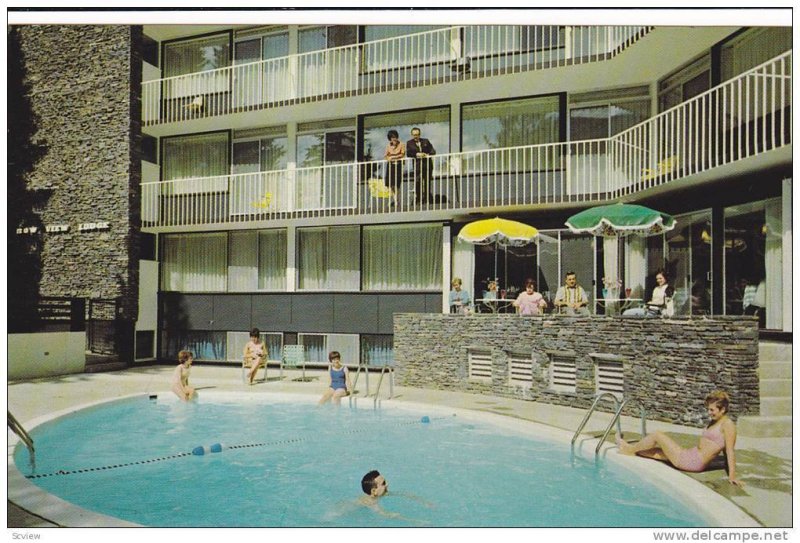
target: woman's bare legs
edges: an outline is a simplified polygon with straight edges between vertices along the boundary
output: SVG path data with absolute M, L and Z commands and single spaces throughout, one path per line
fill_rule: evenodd
M 622 454 L 633 455 L 642 452 L 649 457 L 661 460 L 666 459 L 675 464 L 684 448 L 664 433 L 659 431 L 648 435 L 638 442 L 629 444 L 617 436 L 617 444 Z M 663 453 L 663 457 L 660 453 L 659 452 Z
M 322 405 L 330 401 L 334 393 L 333 389 L 329 388 L 328 388 L 320 399 L 318 403 L 318 405 Z

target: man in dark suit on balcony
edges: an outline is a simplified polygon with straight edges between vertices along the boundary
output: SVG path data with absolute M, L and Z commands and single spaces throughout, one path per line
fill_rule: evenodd
M 429 140 L 421 137 L 421 130 L 415 126 L 411 131 L 412 139 L 407 142 L 406 147 L 406 156 L 414 159 L 415 193 L 415 202 L 420 203 L 429 203 L 431 199 L 429 184 L 433 169 L 433 160 L 429 157 L 436 154 L 434 147 Z

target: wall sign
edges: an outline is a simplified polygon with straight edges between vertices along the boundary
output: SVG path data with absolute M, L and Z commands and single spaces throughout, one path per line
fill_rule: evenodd
M 87 222 L 78 224 L 77 229 L 80 232 L 90 232 L 95 231 L 110 230 L 110 223 L 107 221 L 102 221 L 98 222 Z M 43 230 L 47 233 L 62 233 L 70 230 L 70 224 L 52 224 L 50 225 L 45 225 Z M 34 226 L 27 227 L 21 227 L 16 229 L 16 234 L 35 234 L 39 232 L 41 228 Z

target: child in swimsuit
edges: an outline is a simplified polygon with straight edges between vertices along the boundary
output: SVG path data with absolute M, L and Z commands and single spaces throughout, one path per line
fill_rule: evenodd
M 179 351 L 178 357 L 179 365 L 174 369 L 172 380 L 172 389 L 179 398 L 184 401 L 191 399 L 195 394 L 195 389 L 188 384 L 188 380 L 193 359 L 193 354 L 189 351 Z
M 331 364 L 329 369 L 330 381 L 330 386 L 319 401 L 320 405 L 324 404 L 331 400 L 337 405 L 341 403 L 341 398 L 350 394 L 352 387 L 350 380 L 348 368 L 341 364 L 341 354 L 337 351 L 332 351 L 329 355 L 329 360 Z
M 736 466 L 734 449 L 736 438 L 735 423 L 727 416 L 729 401 L 727 393 L 719 391 L 708 395 L 704 401 L 711 421 L 700 437 L 698 446 L 688 449 L 683 448 L 661 431 L 646 435 L 640 442 L 628 444 L 617 435 L 617 442 L 620 453 L 668 461 L 678 469 L 689 472 L 703 472 L 715 457 L 724 450 L 727 458 L 729 483 L 739 486 L 743 485 L 736 477 Z

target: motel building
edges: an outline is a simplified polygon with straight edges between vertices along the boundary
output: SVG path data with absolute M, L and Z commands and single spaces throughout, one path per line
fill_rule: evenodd
M 474 328 L 513 331 L 524 322 L 556 323 L 553 311 L 528 321 L 501 304 L 473 303 L 469 316 L 449 313 L 450 280 L 458 276 L 473 299 L 482 299 L 492 279 L 507 298 L 516 297 L 529 277 L 550 304 L 567 271 L 575 272 L 588 297 L 591 317 L 559 320 L 560 344 L 546 350 L 510 349 L 488 340 L 462 343 L 463 387 L 553 403 L 587 405 L 580 368 L 570 364 L 569 326 L 590 337 L 628 328 L 637 323 L 664 328 L 663 320 L 620 317 L 623 309 L 651 296 L 656 271 L 665 269 L 674 288 L 674 331 L 709 325 L 721 343 L 745 339 L 753 359 L 743 385 L 723 359 L 715 359 L 702 376 L 723 375 L 751 415 L 758 415 L 757 342 L 792 342 L 792 71 L 791 26 L 404 25 L 147 25 L 141 26 L 19 26 L 14 36 L 24 64 L 27 103 L 39 121 L 31 139 L 47 149 L 29 173 L 29 190 L 48 197 L 33 208 L 39 223 L 19 224 L 18 238 L 41 240 L 41 295 L 82 298 L 96 312 L 102 299 L 113 306 L 114 338 L 132 345 L 123 363 L 173 362 L 181 349 L 193 350 L 197 362 L 239 366 L 250 328 L 260 328 L 274 366 L 286 345 L 302 345 L 309 365 L 326 366 L 328 351 L 338 350 L 349 366 L 394 367 L 402 384 L 426 386 L 411 369 L 424 367 L 417 347 L 431 348 L 415 329 L 481 336 Z M 564 221 L 583 209 L 619 202 L 640 204 L 675 216 L 677 226 L 663 235 L 605 238 L 571 233 Z M 497 216 L 534 226 L 540 234 L 529 246 L 507 248 L 461 242 L 457 234 L 468 222 Z M 436 151 L 426 160 L 405 159 L 390 172 L 384 154 L 390 129 L 406 144 L 415 127 Z M 528 372 L 528 384 L 498 384 L 500 362 Z M 674 351 L 690 361 L 692 341 L 673 338 Z M 697 422 L 683 416 L 664 407 L 664 420 Z M 672 384 L 678 391 L 694 385 L 690 374 Z M 96 333 L 101 319 L 89 316 L 86 333 Z M 71 65 L 57 81 L 47 75 Z M 559 382 L 558 367 L 574 377 Z

